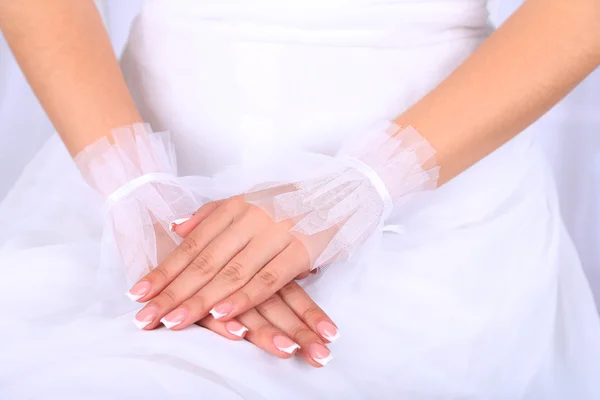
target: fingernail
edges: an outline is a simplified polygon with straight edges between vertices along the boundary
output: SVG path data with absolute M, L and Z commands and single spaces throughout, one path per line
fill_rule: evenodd
M 226 323 L 225 327 L 228 332 L 232 334 L 241 338 L 248 330 L 248 328 L 236 321 L 230 321 Z
M 300 346 L 296 343 L 287 337 L 283 336 L 275 336 L 273 340 L 274 345 L 281 351 L 286 353 L 288 354 L 292 354 L 298 349 L 300 349 Z
M 150 282 L 145 281 L 141 281 L 134 285 L 126 294 L 127 297 L 133 301 L 137 301 L 143 297 L 150 291 L 151 287 L 151 286 Z
M 312 358 L 318 363 L 323 366 L 326 366 L 333 358 L 333 356 L 329 350 L 324 346 L 318 343 L 312 343 L 309 348 L 309 353 Z
M 187 309 L 183 308 L 179 308 L 171 312 L 164 317 L 160 320 L 163 325 L 169 329 L 170 329 L 182 323 L 185 318 L 186 318 L 188 313 Z
M 233 309 L 233 305 L 230 303 L 223 303 L 216 306 L 212 309 L 211 308 L 210 313 L 215 319 L 219 319 L 229 314 Z
M 157 307 L 152 306 L 148 306 L 140 311 L 136 316 L 133 322 L 139 329 L 143 329 L 153 321 L 157 317 L 158 311 Z
M 330 342 L 335 342 L 341 336 L 338 330 L 333 324 L 328 321 L 322 321 L 317 324 L 317 330 L 322 337 L 326 339 Z
M 171 232 L 174 232 L 176 227 L 179 225 L 184 223 L 191 219 L 191 217 L 186 217 L 188 218 L 183 218 L 177 219 L 171 222 L 170 229 Z

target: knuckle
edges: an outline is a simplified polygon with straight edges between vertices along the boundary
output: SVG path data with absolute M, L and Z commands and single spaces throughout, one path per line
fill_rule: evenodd
M 273 336 L 273 327 L 269 324 L 265 322 L 265 323 L 261 325 L 254 329 L 255 335 L 258 338 L 263 338 L 261 339 L 266 340 L 271 336 Z
M 218 201 L 212 201 L 208 203 L 207 203 L 202 207 L 197 211 L 204 209 L 211 212 L 215 210 L 219 207 L 221 203 Z
M 177 302 L 177 297 L 173 290 L 169 288 L 165 288 L 162 292 L 160 296 L 162 301 L 166 303 L 167 305 L 174 304 Z
M 253 217 L 252 218 L 263 224 L 275 223 L 275 217 L 266 209 L 262 207 L 256 205 L 252 205 L 249 210 L 249 214 Z
M 197 253 L 198 247 L 199 249 L 198 244 L 195 239 L 191 238 L 193 237 L 187 236 L 179 246 L 182 251 L 189 256 L 193 256 Z
M 243 200 L 243 196 L 234 196 L 224 201 L 224 202 L 221 206 L 224 210 L 228 211 L 232 211 L 239 210 L 239 208 L 245 204 Z
M 250 209 L 246 209 L 236 218 L 238 223 L 243 224 L 253 224 L 256 222 L 254 216 L 252 212 L 252 208 L 248 208 Z
M 242 279 L 244 267 L 240 263 L 236 262 L 230 262 L 222 271 L 223 279 L 228 282 L 237 282 Z
M 271 287 L 275 285 L 278 281 L 279 280 L 279 276 L 277 272 L 273 271 L 262 271 L 258 274 L 258 278 L 262 284 L 266 287 Z
M 246 205 L 240 213 L 240 214 L 236 216 L 236 222 L 242 225 L 251 225 L 257 228 L 263 225 L 265 221 L 260 219 L 260 215 L 255 212 L 255 207 L 251 205 Z
M 260 206 L 253 204 L 248 204 L 247 213 L 247 214 L 251 216 L 256 217 L 264 216 L 265 212 Z
M 149 280 L 153 283 L 163 282 L 167 282 L 171 280 L 171 278 L 168 272 L 163 268 L 158 267 L 152 271 L 151 277 Z
M 283 286 L 280 290 L 281 295 L 285 296 L 286 297 L 290 297 L 298 295 L 298 294 L 302 294 L 303 290 L 300 285 L 297 284 L 297 283 L 293 281 Z
M 321 311 L 318 307 L 313 306 L 308 308 L 301 312 L 301 319 L 305 321 L 309 322 L 315 321 L 320 318 L 323 317 L 323 313 Z
M 305 343 L 316 338 L 316 335 L 310 329 L 305 326 L 299 326 L 297 327 L 291 331 L 291 338 L 297 343 Z
M 211 268 L 214 262 L 214 258 L 209 252 L 204 252 L 199 255 L 190 263 L 189 267 L 190 271 L 195 275 L 206 276 L 211 272 Z
M 271 296 L 263 302 L 260 306 L 261 310 L 265 312 L 267 312 L 272 309 L 280 305 L 280 301 L 281 301 L 278 296 Z

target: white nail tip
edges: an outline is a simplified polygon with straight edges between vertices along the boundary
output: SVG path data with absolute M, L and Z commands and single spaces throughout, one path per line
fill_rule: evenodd
M 339 332 L 336 332 L 336 334 L 332 336 L 327 335 L 323 335 L 324 338 L 328 340 L 328 341 L 332 343 L 339 339 L 341 335 L 340 334 Z
M 286 348 L 277 347 L 279 350 L 288 354 L 292 354 L 295 350 L 300 349 L 300 347 L 297 343 L 293 345 Z
M 326 366 L 329 362 L 333 360 L 334 357 L 331 353 L 330 355 L 326 357 L 321 359 L 315 358 L 314 359 L 316 362 L 323 366 Z
M 211 309 L 209 312 L 215 319 L 219 319 L 223 317 L 228 314 L 218 313 L 215 309 Z
M 174 230 L 175 226 L 179 225 L 191 219 L 192 218 L 181 218 L 173 221 L 172 222 L 170 226 L 170 231 L 173 232 L 174 232 Z
M 133 319 L 133 323 L 139 330 L 143 329 L 151 323 L 151 321 L 140 321 L 136 319 Z
M 232 334 L 236 336 L 241 337 L 245 334 L 244 333 L 248 331 L 248 328 L 244 327 L 236 331 L 228 331 Z
M 129 292 L 129 291 L 125 294 L 131 301 L 135 302 L 142 298 L 145 295 L 135 295 Z
M 169 321 L 164 318 L 163 317 L 160 321 L 166 328 L 170 329 L 182 323 L 182 321 Z

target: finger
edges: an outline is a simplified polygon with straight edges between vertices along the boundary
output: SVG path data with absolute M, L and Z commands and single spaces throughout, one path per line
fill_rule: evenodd
M 183 219 L 177 220 L 172 222 L 170 228 L 171 231 L 176 233 L 180 236 L 185 238 L 191 232 L 204 220 L 224 202 L 224 200 L 217 200 L 219 201 L 210 202 L 205 204 L 201 207 L 188 219 Z
M 312 366 L 319 368 L 324 366 L 333 359 L 330 351 L 318 335 L 299 319 L 297 315 L 286 304 L 279 295 L 275 294 L 257 307 L 256 310 L 269 322 L 280 329 L 293 340 L 300 345 L 301 349 L 298 354 Z
M 151 329 L 158 326 L 160 322 L 177 330 L 183 329 L 189 325 L 198 321 L 207 315 L 214 302 L 205 306 L 204 299 L 200 296 L 192 301 L 188 301 L 216 276 L 219 271 L 227 264 L 233 256 L 245 247 L 253 234 L 249 231 L 239 230 L 235 232 L 230 229 L 211 242 L 186 268 L 139 312 L 143 314 L 146 308 L 153 309 L 156 316 L 146 328 Z M 237 288 L 224 292 L 219 300 L 234 292 Z M 252 229 L 252 225 L 248 225 L 248 229 Z
M 146 302 L 151 299 L 159 293 L 189 265 L 206 247 L 217 235 L 225 230 L 232 222 L 235 214 L 242 211 L 232 206 L 228 206 L 224 203 L 219 206 L 193 230 L 175 250 L 167 257 L 165 261 L 139 281 L 129 292 L 136 301 L 142 302 Z
M 303 245 L 298 240 L 293 240 L 291 244 L 284 250 L 280 253 L 255 275 L 252 278 L 245 286 L 218 304 L 214 307 L 215 317 L 219 319 L 227 320 L 234 317 L 247 310 L 260 304 L 275 293 L 301 273 L 309 269 L 310 262 L 308 254 Z
M 199 325 L 216 333 L 228 339 L 236 341 L 242 340 L 246 335 L 248 331 L 248 328 L 236 320 L 235 319 L 230 321 L 224 322 L 216 320 L 210 315 L 198 322 L 198 326 Z
M 227 312 L 223 310 L 212 310 L 213 306 L 218 302 L 229 296 L 241 288 L 250 281 L 252 277 L 288 246 L 293 240 L 286 227 L 279 225 L 273 225 L 268 233 L 251 240 L 246 247 L 233 257 L 221 271 L 208 284 L 181 306 L 191 310 L 190 317 L 185 323 L 190 324 L 203 317 L 210 312 L 217 317 Z M 232 227 L 232 231 L 237 230 Z
M 301 280 L 306 278 L 311 275 L 311 272 L 309 271 L 299 274 L 295 279 L 297 280 Z
M 279 329 L 268 322 L 263 316 L 258 313 L 256 309 L 251 309 L 241 315 L 236 319 L 249 329 L 245 337 L 245 339 L 271 354 L 284 359 L 290 358 L 296 353 L 300 346 L 292 340 L 284 333 Z
M 305 272 L 304 272 L 298 275 L 295 279 L 298 280 L 302 280 L 312 275 L 315 275 L 319 273 L 319 268 L 315 268 L 309 271 Z
M 338 328 L 328 316 L 312 299 L 297 282 L 292 281 L 284 286 L 278 293 L 284 303 L 313 331 L 319 334 L 322 338 L 328 342 L 335 342 L 340 336 Z
M 199 256 L 172 282 L 145 307 L 157 306 L 158 310 L 156 318 L 161 319 L 178 305 L 192 296 L 213 277 L 220 266 L 226 262 L 227 257 L 221 262 L 210 263 L 214 258 L 211 254 L 234 254 L 240 251 L 249 241 L 250 235 L 240 236 L 235 222 L 232 226 L 206 247 L 204 256 Z M 185 222 L 186 226 L 185 230 L 181 230 L 183 236 L 215 210 L 217 205 L 224 201 L 220 201 L 209 203 L 199 209 L 189 221 Z M 170 319 L 187 315 L 187 311 L 175 313 L 171 316 L 167 316 L 163 324 L 170 328 L 180 325 L 177 320 Z M 177 328 L 182 329 L 201 318 L 197 319 Z M 148 329 L 153 328 L 149 324 Z M 209 312 L 208 311 L 202 315 L 204 316 Z

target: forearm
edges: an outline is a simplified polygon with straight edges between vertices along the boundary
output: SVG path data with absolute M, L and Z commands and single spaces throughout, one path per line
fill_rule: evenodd
M 0 0 L 0 28 L 30 84 L 69 151 L 74 154 L 98 139 L 109 134 L 111 129 L 136 122 L 140 122 L 141 118 L 129 93 L 99 14 L 92 0 Z
M 460 67 L 434 90 L 397 119 L 398 124 L 415 126 L 437 150 L 437 161 L 441 168 L 440 185 L 451 179 L 520 132 L 551 108 L 600 64 L 600 2 L 596 0 L 529 0 L 504 24 Z

